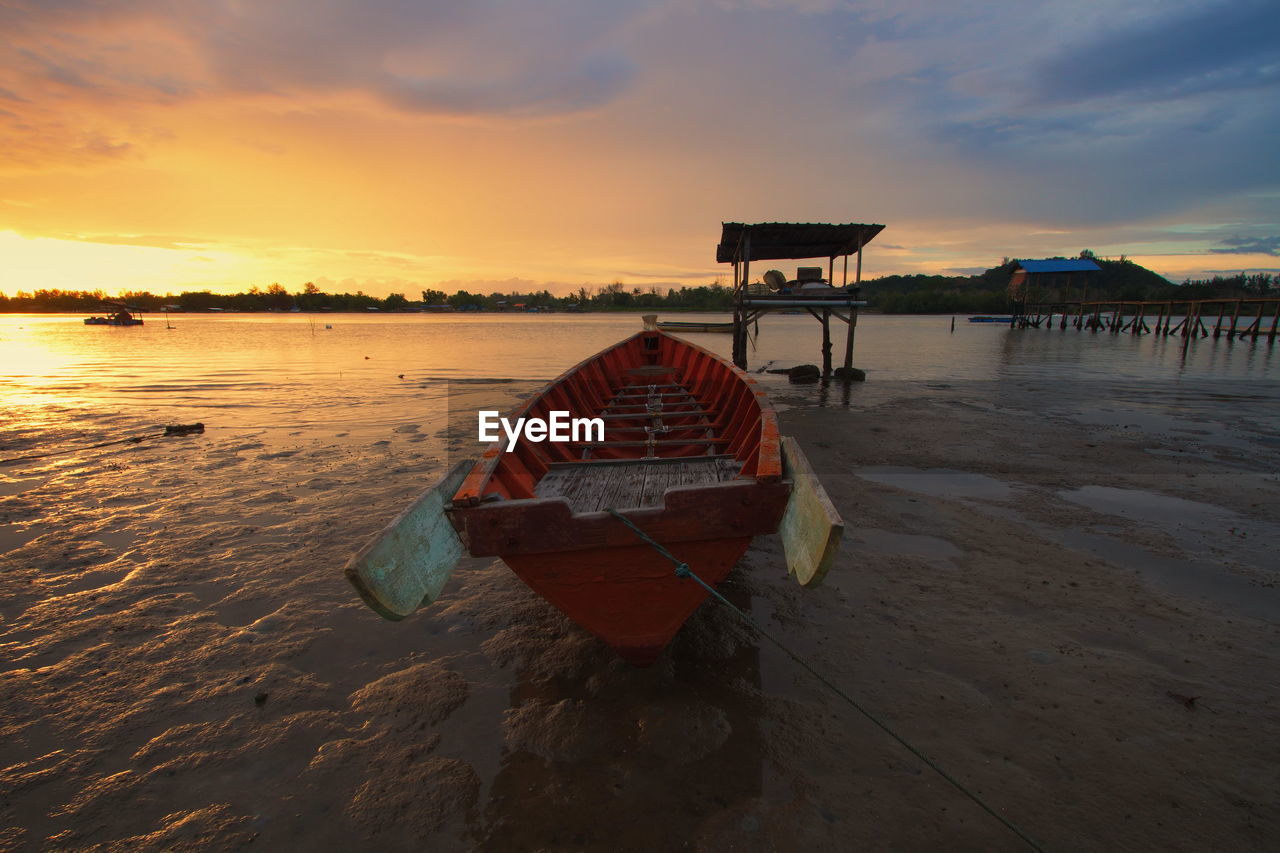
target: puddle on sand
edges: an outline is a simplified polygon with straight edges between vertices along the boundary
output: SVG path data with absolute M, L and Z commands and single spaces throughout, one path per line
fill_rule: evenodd
M 1197 560 L 1175 559 L 1154 554 L 1140 547 L 1119 541 L 1111 537 L 1072 530 L 1059 530 L 1047 534 L 1067 547 L 1096 556 L 1111 564 L 1135 571 L 1159 588 L 1191 598 L 1206 599 L 1229 607 L 1239 614 L 1275 621 L 1280 620 L 1280 591 L 1252 583 L 1246 578 L 1227 571 L 1219 564 Z
M 1143 490 L 1090 485 L 1058 492 L 1058 497 L 1102 514 L 1119 517 L 1158 529 L 1191 555 L 1216 561 L 1245 562 L 1264 568 L 1274 564 L 1274 543 L 1280 540 L 1280 525 L 1241 515 L 1233 511 L 1214 505 Z
M 0 554 L 20 548 L 40 535 L 40 531 L 36 529 L 34 525 L 26 526 L 11 524 L 0 524 Z
M 978 508 L 985 514 L 1022 525 L 1039 537 L 1069 549 L 1094 556 L 1120 569 L 1136 572 L 1141 579 L 1152 587 L 1179 596 L 1210 601 L 1241 615 L 1276 621 L 1280 619 L 1280 589 L 1256 583 L 1230 570 L 1209 546 L 1223 541 L 1222 535 L 1212 536 L 1172 523 L 1169 529 L 1177 532 L 1172 538 L 1188 551 L 1188 558 L 1176 558 L 1154 553 L 1115 536 L 1039 523 L 1010 507 L 983 505 Z M 1271 565 L 1269 549 L 1257 546 L 1266 540 L 1261 537 L 1257 543 L 1234 540 L 1236 560 L 1262 569 Z M 1204 507 L 1233 517 L 1227 510 L 1191 501 L 1183 501 L 1195 507 Z M 1249 524 L 1255 527 L 1260 523 L 1250 519 Z M 1113 491 L 1138 491 L 1109 489 Z
M 1059 497 L 1100 513 L 1119 516 L 1159 526 L 1181 525 L 1211 526 L 1219 530 L 1223 524 L 1239 517 L 1235 513 L 1217 506 L 1147 491 L 1094 485 L 1087 485 L 1075 489 L 1058 492 Z
M 857 470 L 857 476 L 863 479 L 905 490 L 947 499 L 978 499 L 1000 501 L 1006 500 L 1013 496 L 1015 490 L 1009 484 L 985 475 L 949 469 L 923 469 L 893 466 L 869 466 Z
M 0 481 L 0 497 L 6 497 L 20 494 L 44 485 L 50 478 L 49 476 L 39 476 L 37 477 L 18 478 L 10 479 L 4 476 Z
M 858 527 L 852 533 L 851 540 L 858 551 L 869 551 L 888 556 L 920 557 L 933 561 L 948 562 L 963 555 L 962 551 L 946 540 L 938 537 L 923 535 L 902 534 L 875 528 Z

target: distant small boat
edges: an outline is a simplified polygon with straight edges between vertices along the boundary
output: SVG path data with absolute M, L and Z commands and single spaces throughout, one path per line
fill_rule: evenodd
M 144 321 L 140 318 L 133 317 L 130 313 L 122 311 L 112 315 L 104 317 L 92 316 L 83 320 L 85 325 L 126 327 L 127 326 L 139 326 L 144 325 Z
M 1013 319 L 1011 316 L 1000 317 L 996 316 L 971 316 L 967 320 L 972 323 L 1011 323 Z
M 650 665 L 709 594 L 698 582 L 678 576 L 668 555 L 674 555 L 710 587 L 722 583 L 756 535 L 781 532 L 789 572 L 804 586 L 817 586 L 834 560 L 844 526 L 794 439 L 780 437 L 775 410 L 753 379 L 712 352 L 648 328 L 573 367 L 507 417 L 550 420 L 556 412 L 602 419 L 604 434 L 571 441 L 518 440 L 509 451 L 502 441 L 487 450 L 478 462 L 461 461 L 351 560 L 345 573 L 368 605 L 388 619 L 401 619 L 438 597 L 460 556 L 500 557 L 529 587 L 634 665 Z
M 658 320 L 657 325 L 658 329 L 665 332 L 704 333 L 733 333 L 733 322 L 668 321 Z

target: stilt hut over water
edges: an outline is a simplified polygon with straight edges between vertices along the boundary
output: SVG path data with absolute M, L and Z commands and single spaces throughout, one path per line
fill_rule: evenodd
M 1020 313 L 1025 315 L 1027 302 L 1046 302 L 1085 301 L 1090 283 L 1095 281 L 1101 269 L 1094 261 L 1087 258 L 1057 259 L 1018 260 L 1009 282 L 1009 293 L 1011 301 L 1022 306 Z M 1036 298 L 1029 298 L 1034 290 Z
M 734 265 L 734 326 L 733 361 L 741 369 L 747 366 L 747 327 L 770 311 L 804 309 L 821 323 L 823 338 L 823 374 L 830 374 L 832 366 L 829 319 L 834 316 L 847 323 L 844 368 L 851 368 L 854 337 L 858 308 L 867 304 L 859 298 L 863 249 L 885 226 L 877 224 L 754 223 L 722 223 L 722 237 L 717 249 L 717 261 Z M 764 273 L 760 285 L 749 282 L 751 261 L 797 260 L 827 259 L 827 276 L 823 279 L 821 267 L 798 267 L 793 277 L 783 270 L 771 269 Z M 843 258 L 841 284 L 834 283 L 834 261 Z M 849 282 L 849 256 L 856 256 L 854 280 Z

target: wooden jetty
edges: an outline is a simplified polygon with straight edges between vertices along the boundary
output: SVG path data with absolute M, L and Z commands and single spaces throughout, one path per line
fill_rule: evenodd
M 852 369 L 853 346 L 859 308 L 867 304 L 859 298 L 863 249 L 885 226 L 877 224 L 757 223 L 722 223 L 722 236 L 717 248 L 717 262 L 734 264 L 733 363 L 740 368 L 747 368 L 748 327 L 768 313 L 802 308 L 820 322 L 822 329 L 822 364 L 824 376 L 832 372 L 832 345 L 830 323 L 833 316 L 847 324 L 843 368 Z M 827 278 L 806 276 L 815 268 L 800 268 L 795 281 L 788 281 L 785 275 L 775 270 L 765 273 L 763 285 L 750 283 L 750 265 L 752 261 L 814 259 L 827 259 Z M 843 258 L 842 284 L 834 287 L 834 265 L 837 258 Z M 856 258 L 853 283 L 849 281 L 849 256 Z
M 1191 339 L 1207 337 L 1233 339 L 1266 337 L 1270 342 L 1275 340 L 1280 319 L 1280 298 L 1254 297 L 1233 297 L 1191 300 L 1165 300 L 1155 301 L 1109 300 L 1022 304 L 1010 323 L 1013 328 L 1052 328 L 1056 323 L 1060 329 L 1072 328 L 1096 332 L 1139 334 L 1176 335 Z M 1149 322 L 1154 317 L 1154 326 Z

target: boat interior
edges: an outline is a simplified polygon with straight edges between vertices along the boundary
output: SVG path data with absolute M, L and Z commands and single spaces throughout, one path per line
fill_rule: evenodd
M 771 405 L 751 379 L 711 352 L 662 333 L 645 330 L 567 371 L 507 418 L 526 417 L 548 419 L 551 411 L 567 411 L 575 418 L 600 418 L 604 424 L 604 439 L 579 433 L 576 440 L 561 442 L 521 440 L 511 452 L 492 446 L 453 499 L 455 505 L 475 505 L 483 500 L 563 497 L 577 514 L 609 508 L 661 506 L 664 492 L 671 487 L 708 485 L 745 476 L 771 481 L 781 476 L 776 417 Z

